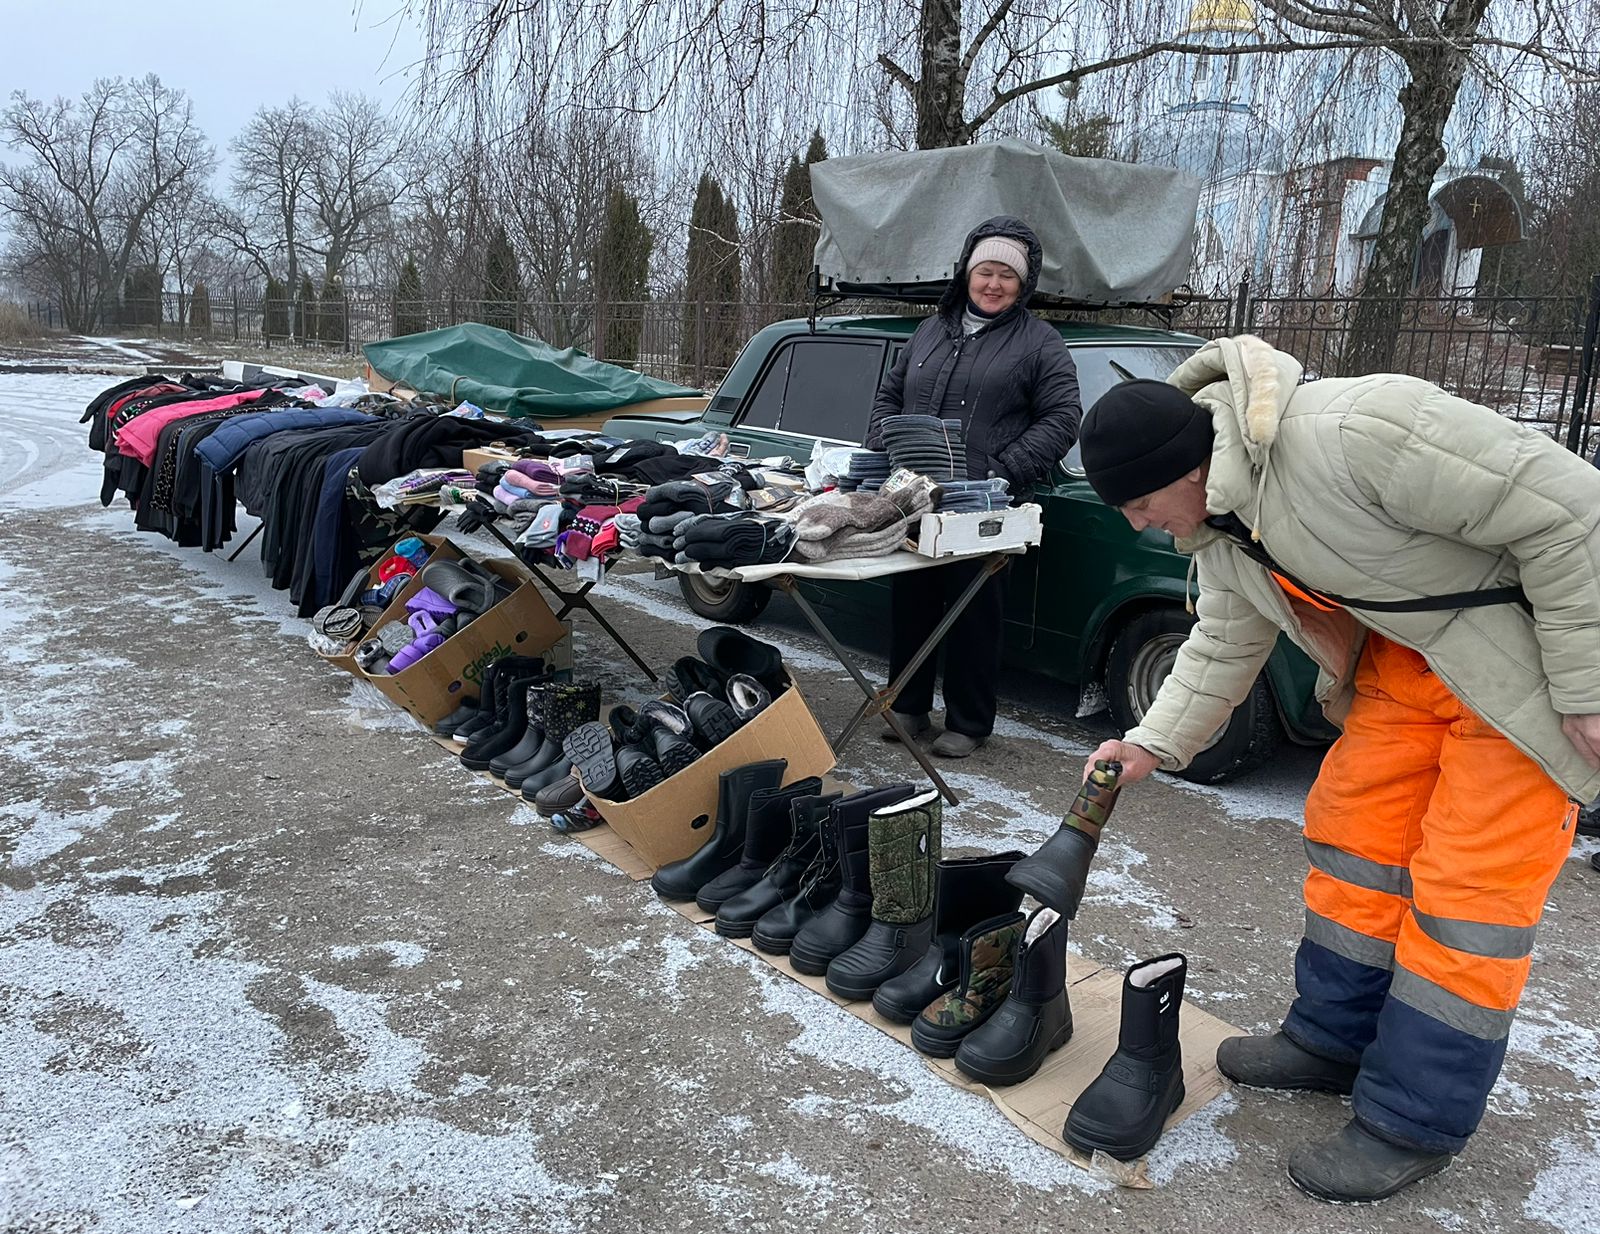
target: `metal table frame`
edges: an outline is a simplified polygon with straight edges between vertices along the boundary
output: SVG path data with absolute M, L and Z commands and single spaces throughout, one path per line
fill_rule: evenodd
M 836 757 L 869 718 L 881 716 L 949 804 L 960 805 L 960 799 L 945 781 L 923 747 L 913 740 L 892 707 L 914 673 L 933 655 L 957 619 L 989 580 L 1004 568 L 1008 560 L 1025 550 L 1016 548 L 979 555 L 972 554 L 946 558 L 926 558 L 926 568 L 977 562 L 981 568 L 899 675 L 881 688 L 876 688 L 857 663 L 850 650 L 841 643 L 799 588 L 804 581 L 820 581 L 830 576 L 820 573 L 803 576 L 781 572 L 750 580 L 740 579 L 740 571 L 727 571 L 728 576 L 743 581 L 768 583 L 792 599 L 803 615 L 863 693 L 864 700 L 848 723 L 830 743 Z M 839 576 L 834 581 L 852 581 L 847 577 Z

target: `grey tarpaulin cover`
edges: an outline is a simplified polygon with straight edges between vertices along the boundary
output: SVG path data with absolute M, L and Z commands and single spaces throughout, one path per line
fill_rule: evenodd
M 967 232 L 988 217 L 1013 214 L 1030 224 L 1041 240 L 1044 261 L 1036 295 L 1080 304 L 1157 303 L 1186 281 L 1189 274 L 1200 181 L 1170 168 L 1067 156 L 1015 138 L 996 142 L 937 150 L 879 153 L 829 159 L 811 167 L 812 189 L 823 227 L 814 255 L 824 281 L 842 290 L 922 287 L 936 295 L 947 283 Z

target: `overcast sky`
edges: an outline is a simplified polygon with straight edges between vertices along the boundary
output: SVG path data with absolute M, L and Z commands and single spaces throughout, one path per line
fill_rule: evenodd
M 394 107 L 409 86 L 422 45 L 419 33 L 396 13 L 402 0 L 91 0 L 0 0 L 4 55 L 0 62 L 0 103 L 18 89 L 35 96 L 78 95 L 97 77 L 159 75 L 164 83 L 184 89 L 194 101 L 198 123 L 225 159 L 227 142 L 261 104 L 277 105 L 295 95 L 320 104 L 333 89 L 365 92 Z

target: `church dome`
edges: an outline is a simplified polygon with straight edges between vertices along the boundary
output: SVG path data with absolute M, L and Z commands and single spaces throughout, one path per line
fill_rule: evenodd
M 1259 29 L 1255 7 L 1251 0 L 1197 0 L 1192 6 L 1187 20 L 1178 37 L 1215 33 L 1254 33 Z

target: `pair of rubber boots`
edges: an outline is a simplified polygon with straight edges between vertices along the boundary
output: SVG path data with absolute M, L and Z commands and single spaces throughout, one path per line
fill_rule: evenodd
M 530 801 L 541 789 L 566 777 L 572 769 L 561 744 L 572 730 L 598 716 L 600 699 L 599 685 L 553 681 L 537 658 L 507 657 L 493 664 L 485 674 L 481 709 L 491 716 L 472 738 L 461 756 L 462 764 L 473 770 L 486 770 L 503 778 L 510 787 L 520 789 Z
M 718 912 L 725 902 L 752 888 L 766 874 L 770 861 L 765 855 L 777 820 L 790 818 L 792 802 L 817 794 L 822 782 L 814 776 L 783 787 L 787 764 L 783 758 L 752 763 L 725 771 L 719 776 L 717 812 L 705 843 L 690 857 L 661 866 L 651 878 L 651 887 L 661 898 L 674 901 L 695 900 L 707 912 Z
M 1066 982 L 1067 921 L 1051 910 L 1043 907 L 1027 917 L 1017 909 L 1022 894 L 1002 881 L 1021 853 L 1008 853 L 988 860 L 983 874 L 999 881 L 1014 898 L 998 913 L 971 924 L 941 945 L 940 977 L 949 983 L 946 991 L 929 1001 L 912 1020 L 912 1042 L 919 1051 L 934 1057 L 952 1058 L 964 1075 L 994 1088 L 1018 1084 L 1033 1076 L 1049 1054 L 1067 1043 L 1074 1029 Z M 953 894 L 949 922 L 953 930 L 979 910 L 977 906 L 964 910 Z M 983 908 L 995 908 L 1000 900 L 999 887 L 991 889 Z M 874 1005 L 884 1013 L 891 987 L 884 987 Z M 973 878 L 967 871 L 951 871 L 950 885 L 958 888 L 960 877 Z

